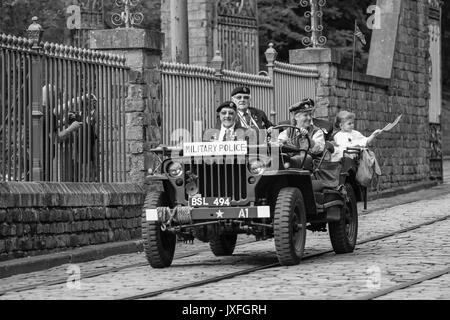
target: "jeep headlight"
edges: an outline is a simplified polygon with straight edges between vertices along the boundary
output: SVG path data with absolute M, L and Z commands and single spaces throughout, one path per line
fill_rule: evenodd
M 167 171 L 170 176 L 170 177 L 174 178 L 179 177 L 183 174 L 183 167 L 181 163 L 177 162 L 173 162 L 167 167 Z
M 266 167 L 265 163 L 258 159 L 253 159 L 249 161 L 249 171 L 254 175 L 259 175 L 263 174 L 266 169 Z

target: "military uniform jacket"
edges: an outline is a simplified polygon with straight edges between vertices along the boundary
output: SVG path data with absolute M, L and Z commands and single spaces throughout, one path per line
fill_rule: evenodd
M 310 129 L 308 135 L 312 144 L 311 148 L 310 148 L 308 153 L 315 156 L 321 155 L 325 149 L 325 136 L 323 130 L 313 125 Z M 302 149 L 307 149 L 308 145 L 307 139 L 297 133 L 299 132 L 290 128 L 280 134 L 278 138 L 283 140 L 287 138 L 291 141 L 291 143 L 298 147 Z
M 251 139 L 256 139 L 256 135 L 254 131 L 255 130 L 249 130 L 244 128 L 238 123 L 237 122 L 234 128 L 233 137 L 234 142 L 235 141 L 244 141 L 249 138 L 251 142 L 253 140 Z M 212 142 L 219 141 L 219 139 L 220 133 L 222 128 L 221 123 L 218 123 L 214 129 L 209 129 L 204 132 L 203 139 L 204 142 Z
M 273 127 L 273 125 L 268 118 L 265 112 L 261 110 L 254 108 L 249 107 L 251 108 L 248 108 L 248 112 L 250 113 L 252 120 L 250 123 L 246 123 L 245 119 L 240 114 L 238 110 L 238 120 L 243 128 L 255 128 L 255 124 L 256 124 L 258 128 L 256 129 L 267 129 L 271 127 Z

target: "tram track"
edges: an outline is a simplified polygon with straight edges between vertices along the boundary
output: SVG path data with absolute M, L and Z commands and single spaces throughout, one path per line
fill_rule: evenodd
M 358 297 L 354 300 L 373 300 L 390 294 L 391 293 L 401 290 L 406 289 L 411 287 L 422 283 L 428 281 L 435 279 L 450 273 L 450 267 L 443 269 L 421 277 L 419 277 L 409 281 L 406 281 L 397 285 L 391 286 L 377 291 L 370 294 Z
M 120 300 L 129 300 L 149 298 L 157 296 L 166 293 L 209 284 L 264 270 L 272 268 L 279 267 L 279 262 L 267 265 L 255 267 L 215 277 L 169 288 L 119 299 Z M 450 215 L 426 222 L 381 235 L 372 237 L 357 242 L 357 246 L 368 243 L 381 240 L 418 229 L 430 225 L 450 219 Z M 10 288 L 0 291 L 0 297 L 12 292 L 16 293 L 28 291 L 41 287 L 49 287 L 67 283 L 67 276 L 51 281 L 43 281 L 38 283 Z M 140 263 L 130 264 L 122 266 L 106 268 L 102 270 L 90 272 L 82 275 L 81 280 L 93 278 L 128 269 L 144 267 L 148 266 L 148 262 L 142 262 Z M 210 251 L 207 249 L 202 249 L 193 252 L 176 255 L 174 260 L 178 260 L 195 256 Z M 333 249 L 324 251 L 304 256 L 303 261 L 319 257 L 326 254 L 333 253 Z M 244 241 L 236 246 L 242 246 L 257 242 L 253 240 L 251 241 Z
M 145 299 L 155 297 L 165 293 L 173 292 L 191 288 L 204 286 L 222 281 L 264 270 L 280 267 L 281 263 L 274 263 L 246 269 L 211 278 L 173 287 L 131 296 L 121 298 L 116 300 L 134 300 Z M 429 221 L 399 230 L 368 238 L 357 242 L 357 245 L 363 245 L 372 242 L 374 242 L 406 233 L 450 219 L 450 215 L 446 216 Z M 304 256 L 302 261 L 306 261 L 334 252 L 333 250 L 328 250 Z M 379 293 L 381 295 L 390 293 L 391 292 L 384 293 L 384 291 Z M 413 280 L 409 286 L 415 285 L 414 284 Z M 373 297 L 369 296 L 370 299 L 376 298 L 376 296 Z M 419 283 L 427 280 L 426 279 L 418 282 Z M 398 286 L 393 286 L 394 290 Z M 365 297 L 367 301 L 367 297 Z
M 67 283 L 67 276 L 50 281 L 44 281 L 34 284 L 26 285 L 4 290 L 0 290 L 0 297 L 8 293 L 13 292 L 18 292 L 16 293 L 32 290 L 43 286 L 47 287 L 51 286 L 64 284 Z M 124 270 L 128 269 L 144 267 L 149 266 L 149 264 L 146 260 L 145 262 L 123 265 L 125 266 L 105 268 L 103 270 L 95 271 L 90 272 L 82 275 L 80 280 L 93 278 L 105 275 L 111 273 L 115 273 Z M 187 253 L 181 254 L 176 254 L 173 260 L 178 260 L 187 258 L 192 257 L 205 252 L 210 252 L 206 249 L 202 249 Z M 251 241 L 244 241 L 236 245 L 237 247 L 257 242 L 254 240 Z

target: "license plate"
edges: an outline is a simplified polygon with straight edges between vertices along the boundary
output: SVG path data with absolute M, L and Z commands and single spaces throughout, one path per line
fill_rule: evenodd
M 189 200 L 189 206 L 192 207 L 230 207 L 231 205 L 231 198 L 225 198 L 219 197 L 221 198 L 207 197 L 191 197 Z
M 243 219 L 255 219 L 270 218 L 271 216 L 270 206 L 260 206 L 256 207 L 236 207 L 214 208 L 192 208 L 192 217 L 193 221 L 198 220 L 204 220 Z

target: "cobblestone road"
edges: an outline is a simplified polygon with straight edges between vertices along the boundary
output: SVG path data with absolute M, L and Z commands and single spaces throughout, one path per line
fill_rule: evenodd
M 423 276 L 448 266 L 450 259 L 450 244 L 447 236 L 450 225 L 450 219 L 387 239 L 358 246 L 357 250 L 352 254 L 339 256 L 331 254 L 305 261 L 300 266 L 272 268 L 211 285 L 159 295 L 157 299 L 338 299 L 351 299 L 378 290 L 376 280 L 374 283 L 373 275 L 379 272 L 381 277 L 381 289 L 404 281 Z M 233 257 L 215 258 L 204 243 L 199 246 L 182 246 L 177 253 L 206 249 L 195 256 L 175 260 L 173 267 L 165 270 L 154 270 L 147 266 L 124 269 L 118 272 L 82 280 L 80 290 L 68 288 L 66 284 L 38 288 L 24 292 L 4 294 L 0 299 L 116 299 L 134 295 L 149 291 L 168 288 L 248 268 L 277 262 L 272 240 L 254 243 L 248 243 L 238 247 Z M 450 214 L 450 197 L 446 186 L 442 186 L 435 198 L 397 206 L 392 208 L 375 211 L 360 217 L 359 240 L 365 239 L 446 216 Z M 450 283 L 447 275 L 383 297 L 383 299 L 425 299 L 450 299 L 448 289 Z M 0 280 L 0 290 L 67 277 L 67 265 L 45 271 L 15 276 Z M 80 264 L 82 275 L 92 271 L 138 263 L 146 263 L 143 254 L 134 254 L 112 257 L 99 261 Z M 307 233 L 307 254 L 331 249 L 331 245 L 327 234 L 315 233 Z M 241 241 L 248 241 L 253 238 L 242 237 Z M 367 271 L 373 272 L 371 277 Z

